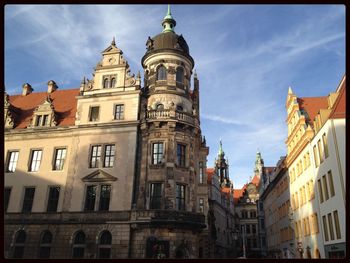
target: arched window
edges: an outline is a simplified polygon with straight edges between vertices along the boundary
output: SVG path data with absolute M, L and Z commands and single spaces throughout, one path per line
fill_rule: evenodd
M 39 254 L 39 258 L 50 258 L 50 252 L 52 240 L 52 234 L 50 231 L 46 231 L 42 234 L 41 238 Z
M 108 78 L 105 78 L 103 84 L 103 88 L 108 88 L 109 82 Z
M 177 68 L 176 75 L 176 82 L 183 83 L 184 81 L 184 69 L 182 67 L 178 67 L 180 68 Z
M 86 239 L 85 235 L 83 231 L 80 231 L 76 233 L 73 241 L 73 258 L 82 258 L 84 257 L 85 243 L 85 239 Z
M 110 258 L 111 254 L 111 248 L 112 236 L 110 232 L 108 231 L 103 231 L 100 236 L 99 240 L 98 249 L 98 258 Z
M 166 72 L 166 68 L 164 66 L 160 66 L 157 71 L 157 80 L 166 80 L 167 78 Z
M 158 110 L 164 110 L 164 105 L 162 104 L 158 104 L 156 108 Z
M 13 250 L 13 258 L 23 258 L 25 242 L 26 240 L 26 234 L 24 230 L 21 230 L 17 232 L 15 236 L 15 240 Z
M 114 78 L 112 78 L 110 83 L 110 87 L 113 88 L 115 87 L 116 83 L 116 79 Z

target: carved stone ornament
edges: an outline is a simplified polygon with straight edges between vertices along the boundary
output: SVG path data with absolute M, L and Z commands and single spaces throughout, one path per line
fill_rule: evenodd
M 149 36 L 148 39 L 146 43 L 147 51 L 149 51 L 153 49 L 153 42 L 154 42 Z

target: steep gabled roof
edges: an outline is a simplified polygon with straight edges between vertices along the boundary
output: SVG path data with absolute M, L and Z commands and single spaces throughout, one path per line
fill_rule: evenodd
M 213 168 L 207 168 L 206 172 L 207 170 L 207 182 L 210 183 L 211 183 L 212 176 L 215 174 L 215 169 Z
M 57 90 L 50 94 L 57 118 L 57 126 L 70 126 L 75 124 L 75 117 L 77 106 L 77 101 L 75 97 L 79 94 L 79 89 L 70 89 L 68 90 Z M 32 93 L 25 96 L 17 95 L 9 96 L 9 100 L 12 105 L 19 109 L 19 114 L 17 114 L 15 121 L 16 125 L 15 129 L 23 129 L 29 126 L 31 119 L 33 115 L 33 111 L 46 100 L 48 93 L 46 92 L 39 92 L 37 93 Z
M 323 96 L 325 97 L 309 97 L 297 98 L 297 101 L 299 105 L 300 109 L 306 111 L 308 115 L 307 122 L 313 125 L 313 122 L 315 117 L 321 108 L 322 109 L 327 109 L 328 107 L 328 103 L 327 96 Z
M 341 87 L 339 91 L 339 94 L 336 101 L 335 102 L 329 118 L 333 119 L 340 118 L 345 118 L 346 106 L 346 83 L 344 80 L 344 84 Z

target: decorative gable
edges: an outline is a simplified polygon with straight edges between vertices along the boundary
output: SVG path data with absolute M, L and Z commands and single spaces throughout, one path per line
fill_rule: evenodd
M 117 179 L 117 178 L 104 171 L 100 169 L 97 170 L 87 175 L 81 179 L 84 182 L 101 182 L 112 181 L 116 181 Z
M 14 126 L 14 117 L 12 112 L 13 108 L 13 107 L 9 101 L 9 96 L 5 91 L 4 98 L 4 123 L 5 129 L 12 129 Z
M 37 127 L 50 127 L 55 126 L 57 125 L 55 113 L 53 104 L 52 103 L 52 99 L 48 95 L 44 102 L 35 109 L 33 113 L 33 117 L 29 126 L 30 128 Z

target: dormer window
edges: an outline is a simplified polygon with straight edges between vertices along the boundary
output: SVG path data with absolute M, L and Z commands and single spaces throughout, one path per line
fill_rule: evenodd
M 44 102 L 35 109 L 33 116 L 33 118 L 29 127 L 45 127 L 56 126 L 56 118 L 54 108 L 52 102 L 52 101 L 48 96 Z
M 182 67 L 178 67 L 180 68 L 177 68 L 176 75 L 176 82 L 183 83 L 184 81 L 184 69 Z
M 181 105 L 177 105 L 176 110 L 179 111 L 183 111 L 183 107 Z
M 158 104 L 156 108 L 158 110 L 156 111 L 163 110 L 164 110 L 164 105 L 162 104 Z
M 166 80 L 167 78 L 166 72 L 166 68 L 164 66 L 160 66 L 157 71 L 157 80 Z

